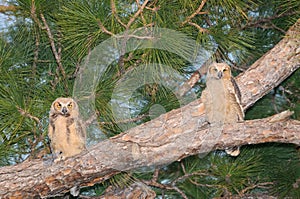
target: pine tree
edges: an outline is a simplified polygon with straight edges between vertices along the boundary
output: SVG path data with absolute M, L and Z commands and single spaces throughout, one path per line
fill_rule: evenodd
M 182 85 L 192 79 L 195 74 L 202 73 L 201 68 L 212 61 L 225 62 L 232 66 L 234 75 L 240 74 L 281 40 L 290 26 L 296 22 L 300 15 L 300 2 L 296 0 L 272 1 L 267 2 L 250 0 L 198 1 L 189 0 L 127 1 L 106 0 L 102 1 L 70 0 L 63 1 L 27 0 L 13 0 L 0 7 L 0 11 L 11 21 L 2 28 L 0 46 L 0 122 L 0 166 L 12 165 L 44 156 L 49 153 L 47 133 L 49 107 L 54 99 L 61 96 L 74 96 L 85 105 L 84 96 L 92 96 L 94 110 L 85 114 L 86 119 L 96 115 L 97 123 L 90 126 L 88 138 L 89 146 L 156 118 L 160 115 L 183 106 L 199 97 L 205 85 L 204 76 L 185 93 L 179 94 Z M 296 198 L 300 197 L 299 181 L 300 177 L 299 153 L 294 145 L 269 143 L 242 147 L 241 155 L 235 158 L 227 156 L 223 151 L 213 151 L 204 157 L 191 156 L 177 162 L 155 168 L 143 168 L 119 174 L 102 183 L 81 190 L 81 196 L 93 196 L 111 192 L 116 193 L 134 185 L 141 187 L 148 185 L 146 189 L 151 194 L 150 187 L 155 191 L 156 197 L 169 198 L 197 198 L 240 197 L 260 195 L 269 195 Z M 293 118 L 299 120 L 300 111 L 299 70 L 256 103 L 246 113 L 246 119 L 264 118 L 287 109 L 294 110 Z M 86 75 L 97 83 L 83 82 L 78 78 L 85 68 L 89 68 Z M 147 29 L 157 33 L 162 42 L 156 44 L 148 34 Z M 91 63 L 97 65 L 93 67 L 84 63 Z M 102 72 L 101 64 L 107 64 Z M 97 57 L 97 53 L 101 53 L 101 58 Z

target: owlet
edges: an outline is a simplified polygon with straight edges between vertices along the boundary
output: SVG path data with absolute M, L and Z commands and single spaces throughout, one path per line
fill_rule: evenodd
M 52 154 L 57 157 L 55 161 L 64 159 L 64 158 L 76 155 L 83 151 L 85 149 L 86 139 L 86 130 L 84 124 L 80 118 L 78 104 L 71 98 L 57 98 L 52 104 L 50 109 L 49 122 L 48 135 L 51 142 L 50 143 Z
M 218 130 L 221 133 L 223 124 L 234 123 L 244 120 L 244 113 L 241 104 L 241 96 L 240 91 L 231 73 L 230 66 L 224 63 L 214 63 L 208 67 L 206 83 L 206 89 L 202 93 L 201 97 L 204 104 L 206 116 L 206 120 L 214 127 L 214 131 Z M 225 150 L 229 155 L 236 156 L 239 154 L 239 147 L 229 148 Z

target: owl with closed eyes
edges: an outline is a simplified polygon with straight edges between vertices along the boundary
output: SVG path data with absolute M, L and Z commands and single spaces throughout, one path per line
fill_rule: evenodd
M 80 118 L 79 110 L 78 105 L 72 98 L 61 98 L 56 99 L 52 104 L 50 109 L 49 120 L 48 136 L 50 140 L 50 144 L 52 153 L 55 157 L 55 161 L 63 160 L 67 157 L 70 157 L 78 154 L 84 150 L 86 146 L 86 130 L 84 124 Z
M 209 66 L 206 79 L 206 87 L 201 96 L 202 101 L 204 104 L 206 116 L 206 119 L 214 129 L 213 129 L 215 133 L 217 130 L 222 133 L 222 125 L 226 124 L 239 122 L 244 120 L 244 114 L 243 109 L 241 105 L 241 96 L 240 91 L 231 72 L 230 66 L 224 63 L 214 63 Z M 229 148 L 225 150 L 229 155 L 236 156 L 239 154 L 239 147 L 235 147 L 233 148 Z

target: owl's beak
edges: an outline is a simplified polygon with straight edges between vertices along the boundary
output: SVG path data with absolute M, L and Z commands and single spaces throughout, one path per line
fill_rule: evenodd
M 63 106 L 62 111 L 62 113 L 65 115 L 68 111 L 65 106 L 64 108 Z
M 220 70 L 217 74 L 217 75 L 220 80 L 223 76 L 223 72 L 221 71 Z

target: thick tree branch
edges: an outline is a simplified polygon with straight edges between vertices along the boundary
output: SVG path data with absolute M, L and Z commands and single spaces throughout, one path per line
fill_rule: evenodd
M 300 41 L 299 37 L 300 33 L 300 18 L 288 31 L 284 38 L 278 44 L 259 59 L 245 72 L 241 74 L 237 78 L 237 82 L 240 89 L 243 94 L 242 99 L 242 103 L 245 109 L 249 108 L 251 106 L 258 100 L 266 94 L 270 92 L 270 90 L 277 86 L 297 69 L 300 67 Z
M 37 160 L 29 162 L 25 162 L 18 165 L 0 168 L 0 198 L 17 197 L 23 197 L 27 198 L 37 196 L 43 197 L 63 194 L 75 186 L 90 186 L 96 183 L 102 182 L 120 171 L 126 171 L 142 167 L 165 165 L 191 155 L 200 153 L 204 154 L 216 149 L 223 149 L 230 146 L 273 142 L 292 143 L 300 145 L 300 122 L 295 120 L 289 120 L 285 117 L 288 112 L 268 118 L 248 121 L 231 125 L 224 126 L 222 133 L 218 136 L 208 134 L 209 130 L 204 121 L 204 112 L 203 105 L 199 99 L 185 106 L 167 113 L 149 122 L 131 129 L 126 132 L 97 144 L 81 155 L 53 164 Z M 247 108 L 287 77 L 299 67 L 299 40 L 295 35 L 299 34 L 300 19 L 297 24 L 289 30 L 287 36 L 245 72 L 238 77 L 238 83 L 242 92 L 243 106 Z
M 142 167 L 165 165 L 190 155 L 201 153 L 208 153 L 209 151 L 235 145 L 240 145 L 261 143 L 268 142 L 276 142 L 300 144 L 300 122 L 295 120 L 288 120 L 274 119 L 275 117 L 247 121 L 233 125 L 224 126 L 223 132 L 219 137 L 211 136 L 207 136 L 208 129 L 203 126 L 203 128 L 195 129 L 199 119 L 204 113 L 201 105 L 197 100 L 187 106 L 177 109 L 159 117 L 154 122 L 146 123 L 130 130 L 127 134 L 125 133 L 104 141 L 91 148 L 80 156 L 74 157 L 58 163 L 50 165 L 42 161 L 34 161 L 22 163 L 18 165 L 5 167 L 0 168 L 0 197 L 5 198 L 11 196 L 26 196 L 30 197 L 37 196 L 43 197 L 47 196 L 63 194 L 75 186 L 90 186 L 96 183 L 102 182 L 120 171 L 124 171 Z M 185 118 L 188 114 L 191 119 L 184 123 Z M 162 122 L 166 127 L 165 131 L 162 128 Z M 201 147 L 205 141 L 205 148 Z M 180 113 L 181 117 L 177 118 Z

